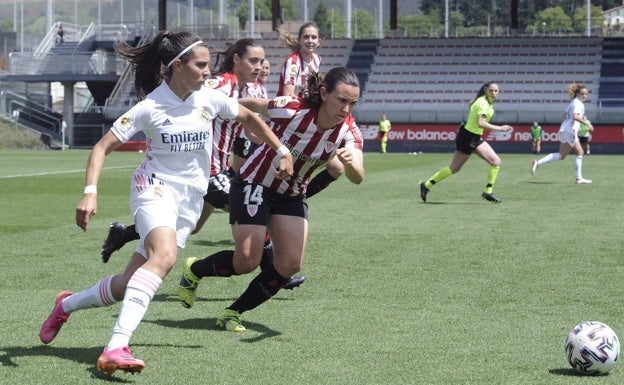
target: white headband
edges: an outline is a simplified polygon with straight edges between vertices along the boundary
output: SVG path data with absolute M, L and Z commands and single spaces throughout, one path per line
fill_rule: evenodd
M 167 64 L 167 67 L 170 67 L 176 59 L 178 59 L 194 47 L 198 45 L 203 43 L 202 39 L 197 41 L 191 44 L 186 48 L 183 50 Z

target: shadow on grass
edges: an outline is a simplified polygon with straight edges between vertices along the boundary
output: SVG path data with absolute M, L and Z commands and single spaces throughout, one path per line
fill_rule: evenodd
M 210 297 L 212 298 L 205 297 L 201 297 L 197 296 L 195 301 L 196 303 L 201 302 L 207 302 L 205 303 L 214 302 L 233 302 L 237 299 L 236 297 L 226 298 L 220 298 Z M 174 302 L 179 303 L 180 301 L 177 295 L 163 294 L 158 294 L 154 296 L 153 301 L 164 302 Z M 287 298 L 275 296 L 270 299 L 272 301 L 293 301 L 293 298 Z M 183 309 L 183 308 L 180 304 L 180 308 Z
M 200 246 L 216 247 L 217 246 L 229 248 L 233 248 L 234 247 L 234 243 L 233 239 L 224 239 L 222 240 L 215 241 L 205 240 L 191 240 L 190 243 Z
M 90 374 L 92 378 L 100 379 L 108 382 L 123 383 L 131 383 L 134 381 L 114 376 L 118 374 L 125 376 L 129 375 L 120 370 L 111 375 L 107 375 L 97 370 L 95 364 L 103 349 L 103 346 L 85 348 L 67 347 L 57 347 L 46 345 L 37 345 L 35 346 L 24 346 L 0 347 L 0 366 L 13 367 L 20 367 L 14 361 L 15 358 L 24 357 L 51 357 L 65 359 L 80 364 L 94 365 L 86 369 Z M 136 344 L 133 346 L 156 347 L 162 347 L 171 346 L 196 349 L 200 349 L 204 346 L 198 345 L 191 345 L 181 346 L 177 344 Z
M 0 366 L 19 367 L 13 360 L 19 357 L 53 357 L 65 359 L 81 364 L 90 364 L 94 365 L 86 370 L 91 373 L 91 377 L 100 379 L 111 382 L 124 383 L 131 383 L 131 381 L 103 374 L 96 369 L 95 364 L 102 351 L 103 347 L 79 348 L 75 348 L 57 347 L 42 345 L 36 346 L 24 346 L 0 347 Z
M 218 331 L 219 332 L 230 333 L 216 326 L 217 318 L 197 318 L 182 320 L 171 320 L 167 319 L 151 320 L 142 320 L 145 322 L 165 327 L 194 330 Z M 243 324 L 248 331 L 241 333 L 231 333 L 241 336 L 241 342 L 253 343 L 261 341 L 268 338 L 276 337 L 282 334 L 282 333 L 269 328 L 262 324 L 245 321 L 243 321 Z M 251 331 L 258 333 L 257 335 L 249 335 Z
M 602 374 L 585 374 L 579 373 L 575 371 L 571 368 L 556 368 L 558 369 L 553 369 L 549 370 L 549 373 L 555 375 L 563 376 L 578 377 L 597 377 L 608 376 L 609 374 L 610 373 Z
M 557 183 L 550 181 L 528 181 L 524 183 L 530 184 L 543 185 L 552 185 Z
M 458 200 L 456 201 L 434 201 L 420 202 L 421 204 L 430 205 L 446 205 L 471 206 L 483 203 L 483 200 L 467 201 L 462 201 Z

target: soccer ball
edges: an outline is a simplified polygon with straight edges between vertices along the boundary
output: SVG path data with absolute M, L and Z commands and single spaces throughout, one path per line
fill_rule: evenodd
M 616 334 L 610 327 L 603 323 L 595 321 L 588 321 L 577 324 L 570 332 L 565 343 L 565 350 L 568 362 L 576 372 L 584 374 L 605 374 L 617 364 L 620 356 L 620 345 L 619 340 Z

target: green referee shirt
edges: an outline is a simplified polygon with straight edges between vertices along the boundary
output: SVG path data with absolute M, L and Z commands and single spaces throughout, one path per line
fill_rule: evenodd
M 383 120 L 382 119 L 379 123 L 379 130 L 384 133 L 389 131 L 391 127 L 391 122 L 387 119 Z
M 466 130 L 478 135 L 482 135 L 484 130 L 478 126 L 478 119 L 480 115 L 485 115 L 487 123 L 489 122 L 494 114 L 494 109 L 492 104 L 488 100 L 486 95 L 483 95 L 475 100 L 470 107 L 467 121 L 465 125 Z

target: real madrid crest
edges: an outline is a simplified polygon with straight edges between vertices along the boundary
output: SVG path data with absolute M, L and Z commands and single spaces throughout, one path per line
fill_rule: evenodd
M 200 111 L 200 116 L 201 120 L 205 122 L 209 122 L 210 120 L 210 115 L 208 111 L 207 111 L 205 107 L 202 107 Z
M 159 186 L 154 186 L 153 189 L 153 194 L 155 198 L 162 198 L 163 194 L 162 188 Z
M 205 80 L 204 84 L 206 87 L 215 89 L 219 85 L 219 81 L 218 80 L 213 78 L 214 79 L 209 79 Z

